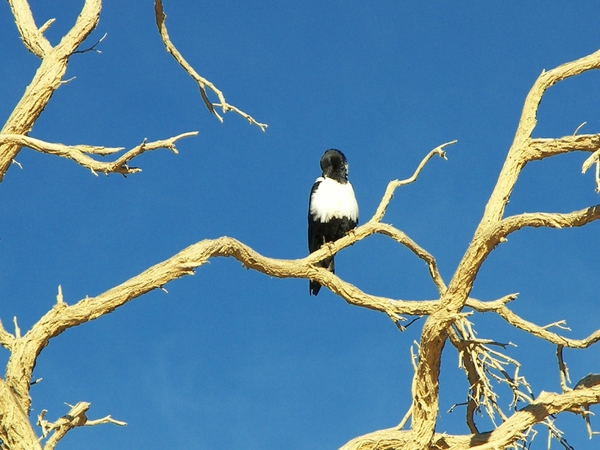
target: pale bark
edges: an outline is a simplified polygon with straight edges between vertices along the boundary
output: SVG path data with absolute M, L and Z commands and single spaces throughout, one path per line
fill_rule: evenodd
M 26 0 L 9 0 L 19 32 L 26 48 L 42 59 L 41 63 L 33 79 L 0 132 L 6 134 L 26 135 L 32 129 L 33 125 L 48 103 L 53 94 L 62 84 L 69 58 L 96 26 L 100 17 L 101 0 L 86 0 L 81 12 L 74 25 L 57 46 L 52 47 L 35 23 L 32 13 Z M 12 143 L 0 144 L 0 182 L 3 177 L 20 150 L 22 146 Z
M 443 144 L 429 152 L 408 179 L 390 181 L 373 218 L 341 239 L 302 259 L 284 260 L 265 257 L 250 247 L 230 237 L 201 241 L 97 296 L 85 298 L 71 305 L 65 303 L 59 286 L 56 304 L 26 332 L 22 335 L 15 318 L 13 335 L 0 322 L 0 344 L 10 352 L 4 380 L 0 378 L 0 440 L 10 449 L 41 449 L 40 438 L 45 449 L 52 449 L 74 427 L 106 423 L 125 425 L 109 417 L 88 421 L 89 402 L 79 402 L 65 415 L 53 422 L 46 420 L 44 410 L 37 419 L 42 432 L 39 437 L 30 424 L 30 383 L 37 358 L 52 339 L 68 329 L 96 319 L 145 294 L 185 275 L 191 275 L 211 258 L 234 257 L 245 267 L 272 277 L 313 279 L 329 289 L 349 304 L 385 313 L 401 330 L 405 316 L 426 316 L 415 362 L 412 406 L 399 426 L 358 437 L 341 447 L 345 449 L 491 449 L 512 447 L 529 432 L 532 426 L 543 422 L 552 415 L 567 411 L 586 416 L 589 406 L 600 403 L 599 375 L 592 375 L 582 380 L 571 390 L 567 384 L 567 368 L 562 356 L 562 348 L 587 348 L 600 340 L 600 329 L 581 339 L 567 338 L 549 328 L 561 328 L 561 322 L 543 326 L 516 315 L 507 305 L 518 297 L 513 293 L 497 300 L 483 301 L 469 297 L 475 278 L 488 255 L 510 235 L 526 227 L 566 228 L 584 226 L 600 218 L 600 204 L 572 212 L 527 213 L 504 217 L 505 208 L 521 171 L 528 162 L 575 151 L 592 153 L 582 165 L 583 172 L 596 163 L 596 183 L 600 190 L 600 135 L 576 135 L 559 138 L 532 138 L 538 107 L 547 88 L 564 79 L 600 67 L 600 51 L 541 74 L 528 94 L 514 139 L 474 236 L 448 284 L 443 280 L 433 256 L 402 231 L 382 221 L 396 189 L 415 181 L 427 163 L 435 156 L 445 157 L 445 148 L 456 141 Z M 9 0 L 18 30 L 26 48 L 42 60 L 37 72 L 0 133 L 0 182 L 22 147 L 69 159 L 94 173 L 134 174 L 141 169 L 129 166 L 130 161 L 144 152 L 166 147 L 176 153 L 175 143 L 179 139 L 197 134 L 190 131 L 164 140 L 143 143 L 117 156 L 124 148 L 50 143 L 27 135 L 54 93 L 62 84 L 69 58 L 97 25 L 101 7 L 101 0 L 87 0 L 73 27 L 54 48 L 43 35 L 52 20 L 38 28 L 26 0 Z M 405 247 L 424 263 L 439 297 L 428 300 L 393 299 L 369 294 L 314 264 L 374 234 L 382 234 Z M 562 393 L 542 393 L 535 401 L 524 379 L 517 375 L 520 364 L 494 349 L 504 344 L 476 337 L 464 308 L 499 315 L 510 325 L 557 346 Z M 443 435 L 435 432 L 439 409 L 440 360 L 447 341 L 456 349 L 470 385 L 466 421 L 472 434 L 459 436 Z M 266 126 L 226 101 L 222 92 L 195 71 L 170 41 L 161 0 L 155 0 L 155 13 L 158 30 L 166 49 L 197 84 L 207 108 L 221 120 L 215 108 L 235 112 L 264 131 Z M 527 402 L 527 406 L 509 416 L 498 405 L 489 376 L 509 384 L 515 398 Z M 479 408 L 500 414 L 502 423 L 490 432 L 479 432 L 472 417 Z M 115 155 L 114 162 L 99 161 L 96 156 Z M 219 99 L 215 104 L 209 100 L 207 89 Z M 508 364 L 516 368 L 513 376 L 504 369 Z M 413 419 L 409 429 L 402 430 L 409 418 Z

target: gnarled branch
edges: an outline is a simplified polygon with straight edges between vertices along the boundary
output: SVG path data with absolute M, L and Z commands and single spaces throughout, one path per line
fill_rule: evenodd
M 97 25 L 101 8 L 101 0 L 86 0 L 75 24 L 56 47 L 52 47 L 40 31 L 49 25 L 48 21 L 40 30 L 36 26 L 30 9 L 26 0 L 8 0 L 25 47 L 43 60 L 32 81 L 29 85 L 0 132 L 4 134 L 25 135 L 29 132 L 49 101 L 56 89 L 62 85 L 62 78 L 66 71 L 68 59 L 93 30 Z M 21 148 L 18 144 L 0 144 L 0 182 Z
M 403 431 L 393 428 L 373 432 L 353 439 L 339 449 L 342 450 L 388 450 L 426 448 L 434 450 L 448 449 L 455 450 L 465 450 L 469 449 L 486 450 L 502 449 L 515 443 L 534 425 L 541 422 L 552 415 L 567 411 L 580 413 L 580 406 L 587 406 L 600 403 L 600 388 L 597 383 L 597 376 L 595 383 L 590 386 L 562 393 L 552 393 L 542 392 L 537 399 L 527 406 L 515 412 L 493 431 L 467 435 L 449 435 L 435 432 L 431 443 L 424 447 L 412 447 L 410 442 L 414 442 L 414 430 Z
M 98 172 L 107 174 L 112 173 L 118 173 L 125 175 L 140 172 L 139 168 L 128 166 L 128 162 L 145 152 L 163 148 L 169 149 L 177 154 L 178 152 L 175 146 L 176 141 L 183 138 L 197 135 L 199 132 L 187 132 L 167 139 L 150 142 L 145 141 L 125 153 L 113 162 L 105 162 L 97 160 L 87 155 L 110 155 L 123 150 L 123 147 L 108 147 L 84 145 L 77 145 L 71 146 L 55 143 L 49 143 L 24 135 L 0 134 L 0 144 L 14 144 L 23 147 L 27 147 L 40 152 L 71 159 L 83 167 L 90 169 L 94 175 Z
M 203 100 L 209 111 L 217 117 L 220 122 L 223 122 L 223 118 L 215 111 L 214 106 L 219 106 L 224 114 L 230 111 L 234 112 L 246 119 L 249 123 L 257 126 L 264 132 L 268 125 L 263 123 L 257 122 L 253 117 L 234 106 L 229 104 L 225 99 L 224 94 L 211 82 L 197 73 L 194 68 L 190 65 L 172 43 L 168 34 L 165 22 L 166 18 L 161 0 L 155 0 L 155 11 L 156 23 L 162 40 L 168 53 L 170 53 L 179 64 L 197 83 Z M 219 102 L 213 104 L 209 99 L 206 91 L 206 87 L 217 96 Z
M 435 434 L 435 426 L 439 408 L 439 398 L 438 387 L 440 371 L 441 354 L 445 344 L 449 326 L 460 317 L 459 313 L 467 302 L 475 279 L 484 261 L 501 240 L 503 232 L 499 227 L 507 204 L 520 172 L 528 162 L 541 156 L 548 156 L 530 150 L 531 133 L 535 127 L 538 107 L 544 92 L 551 86 L 560 81 L 588 70 L 600 68 L 600 50 L 593 54 L 542 73 L 535 82 L 524 102 L 524 107 L 514 139 L 493 191 L 486 205 L 484 213 L 471 241 L 441 299 L 442 306 L 427 318 L 423 328 L 420 344 L 421 352 L 415 380 L 415 393 L 412 409 L 413 413 L 412 432 L 407 448 L 427 448 L 433 441 Z M 504 227 L 511 224 L 510 220 L 503 223 Z M 556 216 L 548 219 L 556 219 L 560 224 L 560 219 Z M 544 143 L 546 149 L 551 148 L 550 144 Z
M 121 426 L 126 426 L 125 422 L 114 420 L 110 415 L 100 419 L 90 420 L 85 416 L 91 405 L 87 402 L 80 402 L 70 408 L 69 412 L 54 422 L 50 422 L 45 419 L 46 410 L 42 410 L 38 417 L 37 423 L 42 429 L 42 436 L 45 437 L 52 433 L 49 437 L 44 446 L 44 450 L 53 450 L 58 442 L 73 428 L 84 426 L 92 426 L 109 423 Z
M 419 315 L 430 314 L 436 307 L 438 300 L 422 301 L 396 300 L 367 294 L 323 268 L 314 265 L 319 261 L 373 234 L 385 234 L 405 246 L 426 262 L 435 283 L 442 289 L 444 285 L 433 257 L 402 232 L 389 225 L 371 220 L 344 237 L 301 259 L 293 260 L 281 260 L 266 257 L 233 238 L 223 237 L 213 240 L 205 240 L 192 245 L 166 260 L 154 266 L 125 282 L 93 298 L 86 298 L 73 305 L 67 305 L 60 290 L 55 305 L 24 336 L 18 336 L 10 343 L 12 352 L 7 366 L 6 380 L 21 402 L 24 410 L 30 407 L 29 384 L 37 357 L 50 340 L 67 329 L 95 319 L 150 291 L 159 288 L 176 279 L 191 274 L 211 258 L 218 257 L 234 257 L 246 267 L 273 277 L 284 278 L 303 278 L 312 279 L 327 287 L 350 304 L 383 312 L 395 322 L 403 320 L 402 314 Z

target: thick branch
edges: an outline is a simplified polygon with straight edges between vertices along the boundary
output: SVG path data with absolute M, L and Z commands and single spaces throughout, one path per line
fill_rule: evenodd
M 389 235 L 415 252 L 418 256 L 429 255 L 401 232 L 388 225 L 370 221 L 336 242 L 324 247 L 305 258 L 296 260 L 280 260 L 266 257 L 234 239 L 225 237 L 214 240 L 204 240 L 187 248 L 170 258 L 96 297 L 84 299 L 69 307 L 64 301 L 58 301 L 50 311 L 45 315 L 21 338 L 15 339 L 12 344 L 12 352 L 7 368 L 7 381 L 17 394 L 25 410 L 29 407 L 28 389 L 36 358 L 51 339 L 67 329 L 97 318 L 112 311 L 125 303 L 180 277 L 193 274 L 195 269 L 206 263 L 210 257 L 233 257 L 241 262 L 246 268 L 253 269 L 270 276 L 281 278 L 311 278 L 327 287 L 350 304 L 383 312 L 396 322 L 402 319 L 402 315 L 428 315 L 437 308 L 438 300 L 422 301 L 393 300 L 388 298 L 369 295 L 323 268 L 315 266 L 316 262 L 372 234 L 379 233 Z
M 44 438 L 48 433 L 53 432 L 44 445 L 44 450 L 53 450 L 58 442 L 72 429 L 76 427 L 87 426 L 92 426 L 109 423 L 121 426 L 126 426 L 125 422 L 115 420 L 108 416 L 100 419 L 92 420 L 88 420 L 86 414 L 90 407 L 90 403 L 84 402 L 80 402 L 70 408 L 68 413 L 52 423 L 45 420 L 46 410 L 43 410 L 38 417 L 38 425 L 42 428 Z
M 526 150 L 528 161 L 538 160 L 574 151 L 596 152 L 600 147 L 600 134 L 592 135 L 576 135 L 553 139 L 543 138 L 528 140 L 528 146 Z M 585 164 L 583 171 L 587 170 Z M 594 162 L 592 161 L 590 165 Z
M 600 387 L 597 386 L 590 388 L 577 389 L 559 394 L 542 392 L 536 400 L 528 406 L 516 412 L 507 420 L 501 425 L 489 434 L 488 442 L 477 449 L 479 450 L 492 450 L 498 448 L 504 448 L 509 445 L 520 439 L 523 433 L 532 426 L 542 421 L 549 416 L 566 411 L 571 411 L 578 410 L 582 407 L 600 403 Z
M 537 123 L 536 117 L 539 105 L 546 90 L 555 84 L 563 80 L 600 67 L 600 50 L 581 58 L 564 64 L 549 71 L 543 71 L 534 84 L 525 101 L 516 136 L 521 139 L 530 137 Z
M 18 29 L 25 47 L 32 53 L 41 58 L 51 51 L 52 48 L 49 42 L 43 35 L 43 31 L 37 27 L 27 0 L 8 0 Z
M 438 301 L 413 301 L 395 300 L 366 294 L 351 284 L 340 279 L 328 271 L 314 264 L 375 233 L 384 234 L 405 246 L 427 264 L 431 276 L 439 291 L 444 291 L 445 287 L 434 258 L 402 232 L 389 225 L 380 223 L 375 218 L 336 242 L 327 245 L 302 260 L 280 260 L 264 257 L 249 247 L 231 238 L 224 237 L 216 240 L 205 240 L 191 246 L 169 259 L 95 298 L 87 298 L 72 306 L 67 306 L 59 292 L 55 306 L 23 337 L 17 336 L 12 342 L 8 336 L 0 335 L 12 351 L 7 368 L 7 381 L 17 395 L 24 409 L 28 409 L 30 402 L 28 395 L 29 384 L 37 356 L 52 338 L 69 328 L 97 318 L 132 300 L 177 278 L 190 274 L 212 257 L 233 257 L 242 262 L 244 266 L 275 277 L 308 278 L 319 282 L 344 299 L 350 304 L 384 312 L 396 323 L 403 319 L 402 314 L 419 315 L 430 314 L 436 307 Z M 8 138 L 15 139 L 22 145 L 26 144 L 44 151 L 57 153 L 71 158 L 82 164 L 110 164 L 109 168 L 119 168 L 129 159 L 143 151 L 164 146 L 174 149 L 174 141 L 188 133 L 168 140 L 142 145 L 131 150 L 113 163 L 100 163 L 82 153 L 112 153 L 117 149 L 106 149 L 88 146 L 67 147 L 60 144 L 50 144 L 23 136 L 12 136 Z M 413 176 L 413 182 L 423 165 L 437 152 L 441 151 L 441 147 L 425 158 Z M 108 170 L 106 166 L 93 167 L 97 170 Z
M 340 450 L 373 450 L 377 449 L 400 450 L 400 449 L 413 450 L 417 448 L 437 450 L 445 449 L 454 450 L 465 450 L 469 449 L 484 450 L 493 450 L 505 448 L 518 441 L 529 428 L 552 415 L 567 411 L 578 412 L 580 408 L 600 403 L 600 386 L 597 385 L 598 377 L 596 377 L 589 387 L 584 387 L 560 394 L 542 392 L 538 398 L 529 405 L 516 412 L 492 432 L 468 435 L 456 436 L 436 433 L 432 439 L 431 445 L 423 447 L 415 447 L 410 443 L 414 441 L 413 431 L 400 431 L 396 428 L 377 431 L 354 439 L 343 446 Z
M 532 157 L 528 150 L 532 132 L 535 126 L 538 107 L 545 90 L 554 84 L 568 77 L 577 75 L 585 71 L 600 67 L 600 51 L 544 73 L 536 80 L 525 101 L 522 115 L 512 144 L 493 191 L 485 208 L 483 216 L 476 230 L 473 238 L 443 296 L 441 308 L 428 317 L 423 328 L 420 344 L 421 353 L 416 375 L 415 394 L 412 408 L 413 432 L 410 443 L 411 448 L 425 448 L 432 442 L 438 411 L 438 383 L 440 371 L 441 354 L 445 343 L 448 328 L 458 316 L 469 296 L 476 276 L 485 259 L 500 241 L 496 226 L 500 222 L 506 206 L 521 170 Z
M 0 377 L 0 438 L 6 449 L 14 449 L 41 450 L 37 436 L 31 426 L 26 410 L 23 409 L 20 402 L 13 393 L 9 385 Z
M 62 83 L 62 78 L 66 70 L 68 58 L 85 39 L 98 23 L 101 6 L 101 0 L 86 0 L 81 12 L 75 24 L 56 47 L 52 48 L 36 27 L 28 5 L 25 0 L 9 0 L 18 27 L 27 48 L 35 54 L 43 58 L 42 62 L 35 75 L 24 94 L 0 132 L 4 134 L 26 135 L 48 103 L 54 92 Z M 0 182 L 20 150 L 21 146 L 14 144 L 0 144 Z
M 557 150 L 556 154 L 565 152 L 565 147 L 571 144 L 580 145 L 582 150 L 592 150 L 596 137 L 583 135 L 582 137 L 576 136 L 556 140 L 556 144 L 538 139 L 529 144 L 532 134 L 537 122 L 536 118 L 539 105 L 546 90 L 553 85 L 567 78 L 578 75 L 586 71 L 600 68 L 600 50 L 592 54 L 571 62 L 562 65 L 547 72 L 543 72 L 537 79 L 526 97 L 522 113 L 514 139 L 496 185 L 486 207 L 482 223 L 485 226 L 494 221 L 500 220 L 521 169 L 530 159 L 539 159 L 544 152 L 551 154 Z M 533 151 L 529 152 L 530 147 Z
M 506 218 L 494 226 L 483 227 L 478 230 L 446 292 L 442 297 L 442 305 L 427 318 L 421 338 L 421 351 L 416 380 L 415 395 L 413 406 L 413 428 L 420 431 L 413 434 L 411 445 L 415 448 L 423 448 L 432 439 L 438 408 L 437 403 L 438 385 L 441 353 L 444 346 L 447 328 L 457 318 L 457 314 L 467 301 L 474 278 L 485 258 L 501 240 L 511 233 L 523 227 L 552 227 L 556 228 L 582 226 L 600 217 L 600 207 L 596 206 L 566 214 L 544 213 L 523 214 Z M 526 326 L 525 321 L 521 320 L 517 322 L 514 315 L 507 308 L 502 310 L 503 317 L 508 318 L 522 326 Z M 589 339 L 588 346 L 599 338 L 595 332 Z M 548 335 L 540 330 L 536 330 L 538 335 Z
M 119 173 L 125 175 L 140 172 L 141 169 L 134 167 L 129 167 L 127 163 L 144 152 L 164 148 L 169 149 L 175 153 L 178 153 L 174 143 L 181 138 L 198 135 L 198 132 L 188 132 L 167 139 L 150 142 L 143 141 L 141 144 L 128 151 L 113 162 L 103 162 L 90 157 L 88 154 L 101 155 L 111 155 L 124 149 L 121 147 L 117 148 L 83 145 L 68 146 L 62 144 L 45 142 L 37 139 L 22 135 L 0 134 L 0 146 L 3 144 L 15 144 L 21 147 L 27 147 L 40 152 L 67 158 L 86 168 L 90 169 L 94 173 L 99 172 L 107 174 L 110 173 Z

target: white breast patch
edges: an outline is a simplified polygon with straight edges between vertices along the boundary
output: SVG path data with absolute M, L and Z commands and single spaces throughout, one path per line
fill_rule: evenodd
M 351 183 L 349 182 L 342 184 L 332 179 L 320 177 L 316 181 L 321 181 L 316 191 L 312 194 L 310 213 L 315 219 L 323 223 L 327 222 L 332 218 L 336 217 L 338 218 L 347 217 L 353 221 L 357 221 L 359 211 L 358 206 Z

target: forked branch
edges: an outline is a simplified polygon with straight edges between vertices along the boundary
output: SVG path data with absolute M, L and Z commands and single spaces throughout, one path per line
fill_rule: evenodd
M 441 299 L 442 306 L 425 321 L 420 343 L 421 351 L 414 390 L 412 432 L 408 447 L 421 449 L 428 448 L 433 441 L 439 408 L 439 396 L 438 387 L 440 372 L 441 356 L 448 334 L 449 327 L 460 317 L 460 313 L 467 302 L 477 275 L 484 261 L 506 235 L 525 226 L 578 226 L 597 219 L 596 207 L 592 207 L 569 216 L 557 214 L 529 216 L 523 214 L 517 219 L 509 218 L 502 220 L 505 209 L 521 170 L 529 161 L 568 152 L 571 145 L 579 150 L 594 151 L 599 139 L 595 136 L 587 136 L 565 139 L 555 142 L 537 140 L 533 146 L 531 135 L 535 127 L 538 107 L 545 90 L 560 81 L 588 70 L 600 68 L 600 50 L 590 55 L 543 73 L 536 80 L 525 101 L 520 121 L 513 141 L 493 191 L 485 208 L 484 213 L 471 241 Z
M 92 426 L 109 423 L 120 426 L 126 426 L 125 422 L 115 420 L 110 415 L 100 419 L 92 420 L 88 420 L 86 414 L 90 407 L 90 403 L 84 402 L 80 402 L 70 408 L 69 412 L 54 422 L 50 422 L 45 419 L 46 410 L 42 410 L 38 417 L 37 423 L 42 429 L 42 438 L 49 436 L 44 446 L 43 450 L 53 450 L 58 442 L 73 428 L 84 426 Z
M 177 154 L 178 152 L 175 146 L 176 141 L 183 138 L 197 135 L 199 132 L 187 132 L 167 139 L 149 142 L 145 141 L 125 153 L 113 162 L 105 162 L 97 160 L 87 155 L 98 155 L 102 156 L 109 155 L 122 151 L 124 147 L 107 147 L 84 145 L 77 145 L 71 146 L 55 143 L 49 143 L 24 135 L 0 134 L 0 144 L 13 144 L 22 147 L 27 147 L 40 152 L 70 159 L 83 167 L 90 169 L 94 174 L 101 173 L 118 173 L 125 175 L 136 173 L 142 170 L 128 165 L 131 160 L 145 152 L 163 148 L 168 149 Z
M 7 368 L 7 381 L 22 402 L 24 410 L 29 408 L 28 388 L 37 356 L 51 339 L 67 329 L 97 318 L 150 291 L 159 288 L 180 277 L 193 274 L 196 269 L 213 257 L 234 257 L 247 268 L 278 278 L 303 278 L 316 280 L 351 304 L 383 312 L 395 322 L 403 320 L 403 315 L 429 315 L 436 307 L 438 300 L 423 301 L 409 300 L 396 300 L 367 294 L 323 268 L 316 266 L 315 263 L 373 234 L 383 234 L 402 244 L 427 263 L 432 278 L 440 290 L 445 286 L 432 256 L 402 232 L 389 225 L 371 220 L 336 242 L 326 246 L 302 259 L 294 260 L 281 260 L 265 257 L 251 248 L 232 238 L 224 237 L 214 240 L 204 240 L 185 249 L 167 260 L 148 269 L 140 274 L 94 298 L 86 298 L 73 305 L 67 305 L 60 290 L 55 306 L 44 316 L 23 336 L 12 339 L 8 333 L 0 334 L 1 342 L 13 349 Z
M 575 349 L 585 349 L 600 341 L 600 329 L 593 332 L 585 338 L 581 339 L 568 338 L 553 332 L 549 331 L 548 327 L 538 325 L 524 319 L 516 314 L 507 307 L 504 300 L 508 300 L 516 298 L 516 294 L 495 301 L 487 302 L 483 302 L 475 299 L 469 298 L 466 305 L 474 309 L 479 312 L 495 312 L 507 322 L 514 327 L 553 344 Z
M 342 450 L 389 450 L 427 448 L 434 450 L 444 449 L 459 450 L 497 450 L 507 448 L 522 438 L 533 425 L 543 422 L 549 416 L 568 411 L 573 412 L 579 412 L 579 408 L 598 403 L 600 398 L 600 388 L 598 384 L 592 384 L 588 387 L 584 387 L 563 393 L 552 393 L 542 392 L 537 399 L 527 406 L 515 412 L 493 431 L 464 435 L 451 435 L 444 433 L 434 433 L 431 444 L 424 447 L 414 447 L 410 445 L 414 440 L 412 430 L 404 431 L 393 428 L 376 431 L 353 439 L 339 449 Z M 596 383 L 600 378 L 596 376 Z
M 9 0 L 18 30 L 27 49 L 43 60 L 31 82 L 0 132 L 4 134 L 25 135 L 29 133 L 41 113 L 47 105 L 53 94 L 63 83 L 62 78 L 65 74 L 69 58 L 73 53 L 98 24 L 101 7 L 101 0 L 86 0 L 74 25 L 55 47 L 51 46 L 47 39 L 43 36 L 43 32 L 52 22 L 47 22 L 42 27 L 37 28 L 27 0 Z M 22 147 L 16 144 L 0 144 L 0 182 Z
M 162 40 L 168 53 L 170 53 L 179 64 L 197 83 L 203 100 L 209 111 L 217 117 L 220 122 L 224 121 L 214 108 L 215 106 L 220 107 L 224 114 L 230 111 L 234 112 L 246 119 L 249 123 L 257 126 L 264 132 L 269 125 L 256 121 L 253 117 L 236 107 L 227 103 L 223 93 L 212 83 L 207 79 L 197 73 L 194 68 L 190 65 L 172 43 L 168 34 L 165 22 L 166 16 L 163 9 L 162 0 L 155 0 L 155 11 L 156 23 Z M 207 96 L 206 87 L 217 96 L 219 102 L 213 104 Z
M 50 52 L 52 48 L 48 40 L 42 34 L 49 25 L 48 22 L 39 28 L 36 25 L 29 5 L 26 0 L 8 0 L 9 4 L 11 8 L 17 27 L 22 39 L 23 43 L 28 50 L 40 58 L 42 58 Z

